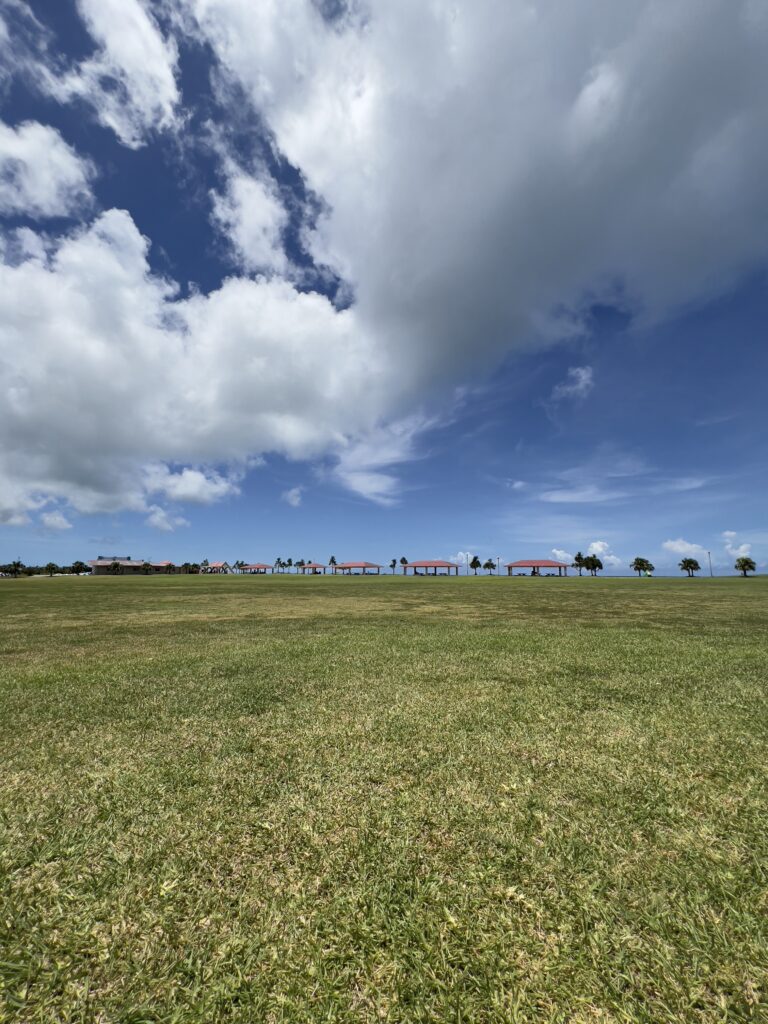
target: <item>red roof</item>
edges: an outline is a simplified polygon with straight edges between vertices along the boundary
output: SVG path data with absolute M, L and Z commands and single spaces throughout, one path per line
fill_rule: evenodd
M 322 569 L 327 567 L 319 563 L 309 562 L 304 564 L 303 568 L 318 569 Z
M 507 563 L 505 567 L 510 568 L 568 568 L 567 563 L 546 559 L 540 560 L 523 560 Z
M 271 569 L 273 566 L 262 563 L 256 563 L 252 564 L 247 564 L 240 567 L 243 569 L 253 570 L 257 569 L 262 570 Z
M 174 565 L 175 564 L 167 560 L 162 562 L 155 562 L 151 563 L 152 567 L 165 567 Z
M 209 567 L 212 568 L 221 568 L 228 564 L 229 563 L 218 561 L 220 562 L 215 562 L 209 563 Z
M 335 567 L 338 569 L 367 568 L 382 568 L 382 566 L 374 563 L 364 562 L 350 562 L 340 563 Z
M 426 568 L 458 568 L 458 564 L 443 560 L 423 560 L 410 562 L 407 567 Z

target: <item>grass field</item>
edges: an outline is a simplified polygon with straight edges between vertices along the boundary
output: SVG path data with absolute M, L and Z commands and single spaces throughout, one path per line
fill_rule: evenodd
M 175 578 L 0 580 L 0 978 L 0 1021 L 29 1024 L 258 1022 L 711 1022 L 768 1020 L 768 580 Z

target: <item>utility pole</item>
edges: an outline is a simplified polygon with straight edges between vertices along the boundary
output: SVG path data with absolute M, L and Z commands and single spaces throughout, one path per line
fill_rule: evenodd
M 709 564 L 710 577 L 713 577 L 713 571 L 712 566 L 711 555 L 710 551 L 707 551 Z

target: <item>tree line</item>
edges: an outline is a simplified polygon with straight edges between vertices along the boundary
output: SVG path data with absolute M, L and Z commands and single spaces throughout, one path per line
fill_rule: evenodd
M 19 559 L 0 567 L 0 574 L 13 577 L 39 575 L 44 573 L 50 576 L 58 574 L 79 575 L 90 571 L 89 566 L 79 559 L 68 566 L 60 566 L 52 561 L 43 566 L 26 565 Z M 580 576 L 586 571 L 595 577 L 605 567 L 598 556 L 591 554 L 585 556 L 577 552 L 570 567 L 576 569 Z M 272 565 L 275 572 L 298 571 L 312 563 L 311 559 L 283 559 L 279 556 Z M 492 575 L 498 567 L 491 557 L 483 561 L 477 554 L 467 563 L 475 575 L 481 569 Z M 646 558 L 638 556 L 630 564 L 629 568 L 639 576 L 652 574 L 656 567 Z M 733 568 L 745 577 L 756 570 L 756 563 L 750 556 L 739 556 Z M 684 557 L 677 567 L 690 578 L 702 570 L 698 560 L 692 557 Z M 196 574 L 210 564 L 205 558 L 201 563 L 185 562 L 180 567 L 183 573 Z M 399 564 L 404 574 L 410 562 L 403 555 L 399 560 L 393 557 L 388 566 L 394 575 Z M 121 571 L 120 563 L 114 560 L 106 571 L 111 574 L 119 575 Z M 142 569 L 146 575 L 153 572 L 152 564 L 143 561 Z M 242 559 L 232 564 L 234 569 L 242 569 L 246 564 Z M 327 563 L 331 568 L 337 565 L 337 559 L 332 555 Z

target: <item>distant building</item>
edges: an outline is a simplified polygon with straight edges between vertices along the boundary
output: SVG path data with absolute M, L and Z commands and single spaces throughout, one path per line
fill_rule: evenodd
M 201 573 L 208 574 L 232 574 L 235 570 L 225 561 L 220 561 L 201 566 Z
M 171 562 L 167 561 L 151 563 L 147 563 L 143 560 L 132 559 L 128 556 L 100 556 L 88 563 L 91 567 L 93 575 L 153 575 L 162 574 L 167 575 L 180 573 L 181 569 Z

